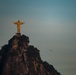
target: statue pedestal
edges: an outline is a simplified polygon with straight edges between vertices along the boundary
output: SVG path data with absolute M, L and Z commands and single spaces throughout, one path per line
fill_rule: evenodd
M 16 33 L 16 36 L 19 37 L 21 36 L 21 33 Z

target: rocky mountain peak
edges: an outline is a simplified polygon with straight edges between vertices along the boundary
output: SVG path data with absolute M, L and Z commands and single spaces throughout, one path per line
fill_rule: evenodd
M 9 40 L 7 45 L 4 45 L 0 51 L 0 75 L 60 75 L 60 73 L 56 71 L 54 67 L 53 66 L 53 65 L 48 64 L 46 61 L 42 61 L 41 57 L 40 56 L 40 52 L 37 48 L 33 47 L 35 46 L 29 45 L 30 40 L 29 42 L 29 37 L 25 36 L 26 35 L 17 34 L 15 35 Z

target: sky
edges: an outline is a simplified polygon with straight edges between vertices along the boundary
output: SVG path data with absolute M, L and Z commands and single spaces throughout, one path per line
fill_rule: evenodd
M 13 24 L 13 22 L 20 20 L 23 22 L 25 22 L 25 24 L 21 26 L 21 34 L 27 35 L 28 36 L 30 40 L 30 44 L 35 46 L 36 47 L 40 50 L 40 54 L 43 61 L 47 61 L 48 63 L 53 65 L 57 71 L 58 71 L 63 75 L 76 75 L 76 0 L 0 0 L 0 47 L 6 44 L 8 44 L 8 40 L 14 36 L 16 34 L 17 30 L 16 25 Z

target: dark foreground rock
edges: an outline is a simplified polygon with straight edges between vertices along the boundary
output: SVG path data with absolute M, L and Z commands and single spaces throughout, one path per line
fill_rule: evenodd
M 0 75 L 62 75 L 58 72 L 57 71 L 53 66 L 53 65 L 48 64 L 45 60 L 45 62 L 41 60 L 40 53 L 40 51 L 38 49 L 31 45 L 29 45 L 29 38 L 27 36 L 23 35 L 17 36 L 19 35 L 16 35 L 14 36 L 9 40 L 7 45 L 4 45 L 0 51 Z

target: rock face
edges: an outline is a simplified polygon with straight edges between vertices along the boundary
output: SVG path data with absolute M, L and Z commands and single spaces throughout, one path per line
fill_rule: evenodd
M 14 36 L 9 40 L 7 45 L 4 45 L 0 51 L 0 75 L 62 75 L 58 72 L 57 72 L 53 66 L 49 64 L 45 61 L 45 62 L 41 60 L 39 50 L 33 46 L 31 45 L 29 45 L 29 38 L 27 36 L 23 35 L 20 35 L 18 34 Z

